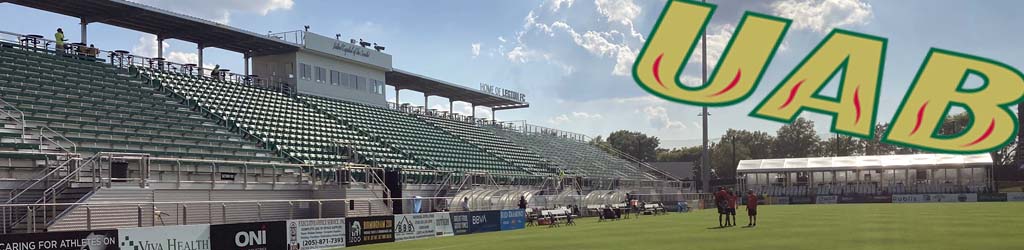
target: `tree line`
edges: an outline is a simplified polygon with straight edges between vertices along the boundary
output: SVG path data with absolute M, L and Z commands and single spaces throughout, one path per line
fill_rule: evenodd
M 813 121 L 800 118 L 778 129 L 773 135 L 766 132 L 729 129 L 716 141 L 709 143 L 709 155 L 713 179 L 734 179 L 738 161 L 749 159 L 820 157 L 870 155 L 887 155 L 929 153 L 921 150 L 884 143 L 880 140 L 888 129 L 888 124 L 876 124 L 874 138 L 869 140 L 843 135 L 834 135 L 823 138 L 815 130 Z M 701 145 L 669 149 L 661 148 L 659 138 L 634 131 L 619 130 L 611 133 L 605 139 L 600 136 L 592 139 L 590 143 L 605 149 L 612 148 L 641 161 L 654 162 L 694 162 L 696 167 L 701 165 Z M 964 113 L 947 116 L 936 133 L 940 135 L 955 135 L 965 129 L 971 122 L 969 116 Z M 1014 164 L 1016 141 L 992 153 L 995 166 L 1008 166 Z

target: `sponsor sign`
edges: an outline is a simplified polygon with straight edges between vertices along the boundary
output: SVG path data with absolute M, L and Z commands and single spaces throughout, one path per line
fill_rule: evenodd
M 450 212 L 451 223 L 453 230 L 454 235 L 462 235 L 470 233 L 470 212 Z
M 908 194 L 910 195 L 893 195 L 892 200 L 893 203 L 914 203 L 927 202 L 928 197 L 924 196 L 926 195 Z
M 449 214 L 450 213 L 444 212 L 439 213 L 433 213 L 434 217 L 435 229 L 435 237 L 442 237 L 451 236 L 455 235 L 453 229 L 452 219 Z
M 526 219 L 525 214 L 525 210 L 521 209 L 515 209 L 511 210 L 501 210 L 500 220 L 501 224 L 500 226 L 500 230 L 512 230 L 521 229 L 525 228 L 525 221 Z
M 806 196 L 796 196 L 792 197 L 788 197 L 790 198 L 789 202 L 791 203 L 789 204 L 813 204 L 814 200 L 810 197 Z
M 0 250 L 69 250 L 92 249 L 115 249 L 118 245 L 117 230 L 103 230 L 101 231 L 76 231 L 41 233 L 13 234 L 8 234 L 0 236 Z
M 469 220 L 470 224 L 469 229 L 471 233 L 477 233 L 499 231 L 501 224 L 501 211 L 479 211 L 475 212 L 471 212 Z
M 394 235 L 395 241 L 401 241 L 425 238 L 434 237 L 436 230 L 434 214 L 408 214 L 404 215 L 394 215 Z
M 981 193 L 976 196 L 979 198 L 977 198 L 979 202 L 1003 202 L 1007 201 L 1007 194 L 1003 193 Z
M 372 216 L 370 217 L 350 217 L 346 219 L 348 233 L 346 242 L 347 246 L 354 246 L 379 243 L 394 242 L 394 216 Z
M 824 196 L 816 196 L 815 199 L 815 204 L 834 204 L 838 203 L 838 196 L 828 195 Z
M 1006 200 L 1008 201 L 1015 202 L 1019 202 L 1024 201 L 1024 192 L 1008 192 L 1010 193 L 1006 193 Z
M 888 195 L 851 195 L 847 196 L 839 196 L 839 203 L 892 203 L 892 197 Z
M 287 249 L 286 232 L 285 221 L 278 221 L 274 222 L 242 223 L 234 224 L 210 225 L 210 237 L 212 248 L 219 250 L 262 250 Z
M 323 219 L 310 219 L 290 220 L 286 221 L 286 234 L 288 250 L 326 249 L 342 247 L 346 246 L 346 229 L 345 218 L 327 218 Z
M 211 250 L 210 235 L 210 225 L 191 225 L 150 227 L 118 229 L 119 245 L 119 249 L 124 250 L 172 249 L 207 250 Z

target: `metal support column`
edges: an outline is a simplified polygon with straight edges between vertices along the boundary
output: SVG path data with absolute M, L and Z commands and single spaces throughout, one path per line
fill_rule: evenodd
M 81 38 L 81 43 L 84 44 L 88 44 L 87 35 L 88 34 L 87 29 L 88 22 L 83 18 L 81 20 L 80 18 Z
M 244 66 L 244 74 L 245 76 L 249 76 L 250 74 L 250 60 L 251 58 L 249 54 L 245 54 L 244 56 L 243 54 Z
M 164 48 L 163 43 L 164 39 L 162 36 L 158 35 L 157 36 L 156 40 L 157 48 L 157 58 L 163 58 L 163 54 Z
M 203 76 L 204 74 L 203 65 L 203 50 L 204 48 L 202 44 L 197 44 L 197 54 L 198 60 L 197 67 L 198 71 L 197 71 L 199 76 Z

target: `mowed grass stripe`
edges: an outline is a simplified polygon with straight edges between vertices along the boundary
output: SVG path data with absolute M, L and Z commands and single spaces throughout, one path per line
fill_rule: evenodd
M 1024 203 L 931 203 L 927 204 L 858 204 L 761 206 L 757 228 L 742 228 L 748 223 L 744 208 L 738 210 L 739 227 L 717 229 L 718 217 L 712 210 L 662 216 L 642 216 L 638 219 L 599 222 L 594 218 L 579 219 L 576 226 L 563 226 L 558 228 L 532 227 L 522 230 L 477 234 L 354 247 L 360 249 L 580 249 L 785 249 L 789 250 L 814 249 L 1024 249 Z

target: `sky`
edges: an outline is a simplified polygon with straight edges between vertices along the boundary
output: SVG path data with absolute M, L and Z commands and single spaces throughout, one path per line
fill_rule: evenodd
M 496 112 L 498 120 L 517 121 L 584 134 L 592 137 L 620 130 L 640 131 L 661 138 L 663 148 L 699 145 L 701 141 L 700 107 L 669 102 L 645 93 L 632 79 L 630 69 L 666 2 L 647 0 L 403 0 L 399 1 L 235 0 L 131 0 L 140 3 L 225 24 L 261 34 L 298 30 L 309 24 L 310 31 L 325 35 L 341 34 L 343 39 L 359 38 L 384 45 L 394 61 L 393 67 L 474 88 L 484 83 L 524 93 L 531 108 Z M 783 0 L 765 1 L 709 0 L 718 7 L 708 27 L 708 59 L 712 70 L 742 14 L 751 11 L 793 19 L 793 24 L 753 96 L 737 105 L 710 109 L 709 134 L 714 141 L 729 128 L 774 132 L 784 124 L 746 116 L 833 27 L 889 38 L 877 121 L 890 121 L 928 50 L 935 47 L 989 58 L 1016 67 L 1024 64 L 1024 51 L 1019 49 L 1024 37 L 1015 27 L 1024 21 L 1018 10 L 1024 9 L 1024 1 L 1000 0 L 978 2 L 939 0 L 882 1 L 867 0 Z M 76 42 L 80 36 L 78 19 L 3 2 L 0 11 L 0 30 L 24 34 L 52 34 L 56 27 L 63 27 L 68 39 Z M 141 55 L 156 55 L 155 36 L 98 23 L 89 24 L 89 42 L 104 50 L 126 49 Z M 210 47 L 204 51 L 204 61 L 241 72 L 243 55 Z M 165 44 L 165 56 L 170 61 L 195 62 L 196 44 L 169 39 Z M 681 77 L 684 82 L 700 83 L 699 53 L 697 52 Z M 819 133 L 828 134 L 831 117 L 807 112 L 800 115 L 813 120 Z M 422 105 L 422 94 L 411 91 L 401 91 L 399 101 Z M 430 97 L 431 108 L 448 109 L 444 98 Z M 836 80 L 823 90 L 823 95 L 836 95 Z M 469 105 L 456 102 L 455 111 L 469 114 Z M 490 117 L 490 111 L 479 107 L 477 117 Z M 395 100 L 393 88 L 386 92 L 388 100 Z

